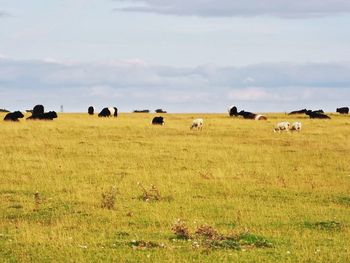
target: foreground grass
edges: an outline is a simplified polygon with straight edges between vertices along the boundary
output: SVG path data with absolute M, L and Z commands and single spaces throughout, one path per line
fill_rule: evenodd
M 262 262 L 350 262 L 349 208 L 350 204 L 350 117 L 333 115 L 331 120 L 311 120 L 303 116 L 293 117 L 282 114 L 270 114 L 268 122 L 237 119 L 218 114 L 165 114 L 166 125 L 160 128 L 149 125 L 153 114 L 122 114 L 116 119 L 102 119 L 84 114 L 61 114 L 54 122 L 27 121 L 23 120 L 19 123 L 0 122 L 0 258 L 2 262 L 30 261 L 37 262 L 50 262 L 123 261 L 132 262 L 189 261 L 212 262 L 217 261 Z M 245 233 L 268 240 L 271 246 L 243 245 L 239 248 L 211 246 L 194 232 L 202 225 L 210 226 L 224 236 L 235 236 Z M 283 120 L 303 122 L 303 132 L 274 134 L 272 130 L 275 123 Z M 183 221 L 191 234 L 190 240 L 177 238 L 172 229 L 179 218 Z M 203 131 L 189 131 L 191 119 L 202 116 L 206 121 Z M 114 208 L 106 206 L 104 202 L 110 203 Z

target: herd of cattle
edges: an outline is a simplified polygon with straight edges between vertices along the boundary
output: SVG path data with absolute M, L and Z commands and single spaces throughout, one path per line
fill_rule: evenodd
M 232 106 L 228 108 L 228 112 L 231 117 L 236 116 L 244 116 L 242 117 L 246 119 L 263 120 L 267 120 L 267 117 L 263 115 L 257 114 L 251 112 L 247 112 L 243 110 L 242 109 L 239 113 L 236 106 Z M 305 114 L 309 116 L 311 118 L 326 119 L 330 119 L 329 115 L 324 114 L 324 111 L 320 109 L 321 110 L 311 110 L 303 109 L 301 110 L 293 111 L 287 114 L 290 115 L 301 114 Z M 349 107 L 342 107 L 336 109 L 336 112 L 342 114 L 349 114 Z
M 31 110 L 27 111 L 32 113 L 32 115 L 26 119 L 29 120 L 52 120 L 55 118 L 57 118 L 57 113 L 54 111 L 45 112 L 44 110 L 44 106 L 42 105 L 37 105 Z M 11 112 L 7 114 L 4 118 L 5 121 L 19 121 L 19 118 L 23 118 L 25 116 L 19 111 L 14 111 L 16 112 Z
M 58 117 L 55 111 L 44 112 L 44 105 L 37 105 L 31 110 L 26 111 L 33 114 L 26 120 L 52 120 Z M 267 120 L 267 117 L 263 115 L 245 111 L 244 110 L 238 111 L 236 106 L 231 106 L 228 110 L 229 116 L 234 117 L 242 116 L 244 119 L 263 120 Z M 273 132 L 290 131 L 301 131 L 301 122 L 295 122 L 291 124 L 285 121 L 283 122 L 279 122 L 275 127 Z M 329 115 L 324 114 L 324 110 L 317 110 L 313 111 L 311 110 L 303 109 L 288 113 L 289 115 L 302 114 L 306 114 L 311 118 L 326 119 L 330 119 Z M 98 116 L 99 117 L 118 117 L 118 109 L 115 107 L 107 107 L 102 109 Z M 19 111 L 15 111 L 6 114 L 3 121 L 19 121 L 19 119 L 24 117 L 23 113 Z M 204 123 L 203 119 L 194 119 L 189 129 L 195 129 L 202 130 L 203 124 Z M 152 118 L 151 125 L 165 125 L 164 117 L 159 116 Z M 342 114 L 349 114 L 349 108 L 347 107 L 336 108 L 336 112 Z M 88 107 L 88 114 L 93 116 L 95 111 L 93 106 Z M 149 110 L 135 110 L 134 113 L 149 113 Z M 161 109 L 158 109 L 154 112 L 161 113 L 165 113 L 167 112 Z

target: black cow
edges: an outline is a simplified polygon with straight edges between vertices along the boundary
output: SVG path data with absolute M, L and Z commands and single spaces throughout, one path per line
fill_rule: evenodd
M 158 113 L 166 113 L 168 112 L 161 109 L 156 109 L 155 112 Z
M 151 111 L 147 109 L 143 110 L 135 110 L 132 112 L 137 113 L 148 113 Z
M 107 108 L 103 108 L 101 112 L 97 115 L 100 117 L 110 117 L 112 116 L 117 117 L 118 115 L 118 109 L 115 107 L 109 107 Z
M 319 113 L 323 114 L 325 112 L 321 109 L 317 110 L 311 111 L 315 113 Z
M 10 113 L 6 114 L 5 118 L 4 116 L 4 121 L 20 121 L 17 119 L 22 118 L 25 116 L 19 111 L 17 111 Z
M 32 115 L 39 115 L 44 113 L 44 106 L 42 105 L 38 105 L 34 106 L 34 107 L 32 111 Z
M 90 115 L 94 115 L 94 107 L 92 106 L 91 105 L 88 109 L 88 114 Z
M 163 125 L 165 124 L 164 119 L 163 117 L 159 116 L 158 117 L 154 117 L 152 120 L 152 124 L 155 125 Z
M 228 113 L 229 111 L 229 116 L 232 116 L 230 117 L 234 116 L 238 116 L 238 114 L 237 107 L 235 106 L 231 106 L 230 108 L 229 106 Z
M 54 111 L 50 111 L 45 113 L 34 115 L 34 114 L 31 116 L 26 119 L 28 120 L 53 120 L 53 119 L 58 117 L 56 112 Z
M 247 112 L 243 110 L 242 110 L 236 114 L 239 115 L 243 116 L 243 118 L 248 119 L 255 119 L 256 115 L 256 114 L 251 112 Z
M 330 119 L 330 117 L 322 113 L 320 113 L 313 111 L 309 110 L 306 112 L 306 116 L 307 114 L 310 118 L 314 119 L 312 118 L 323 119 Z
M 259 114 L 257 114 L 250 112 L 246 112 L 243 110 L 236 114 L 239 115 L 244 116 L 242 117 L 246 119 L 261 120 L 267 120 L 267 117 L 263 115 Z
M 303 109 L 301 110 L 293 111 L 289 113 L 289 115 L 300 114 L 305 114 L 307 111 L 307 109 Z
M 349 107 L 340 107 L 342 108 L 337 108 L 336 111 L 337 112 L 341 114 L 349 114 Z

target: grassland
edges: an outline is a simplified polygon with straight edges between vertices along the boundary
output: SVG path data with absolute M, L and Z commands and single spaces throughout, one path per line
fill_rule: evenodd
M 60 114 L 58 119 L 52 122 L 23 120 L 19 123 L 0 122 L 0 262 L 7 262 L 261 262 L 350 262 L 350 116 L 331 115 L 332 120 L 311 120 L 304 116 L 289 116 L 282 114 L 269 114 L 269 121 L 256 121 L 230 118 L 223 114 L 165 114 L 166 126 L 150 126 L 151 114 L 122 114 L 116 119 L 103 119 L 85 114 Z M 243 233 L 262 240 L 263 245 L 242 240 L 240 247 L 216 246 L 207 238 L 194 233 L 203 225 L 210 226 L 223 236 L 237 237 Z M 272 133 L 274 123 L 284 120 L 303 122 L 302 133 Z M 189 240 L 178 238 L 172 229 L 180 218 L 192 235 Z M 191 119 L 202 116 L 205 121 L 203 131 L 189 131 Z

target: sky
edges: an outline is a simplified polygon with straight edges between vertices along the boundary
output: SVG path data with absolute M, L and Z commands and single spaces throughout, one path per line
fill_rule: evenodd
M 86 112 L 89 105 L 93 105 L 98 110 L 108 106 L 116 106 L 122 112 L 129 112 L 134 110 L 162 108 L 170 112 L 226 112 L 229 105 L 236 105 L 240 109 L 257 112 L 284 112 L 304 108 L 332 111 L 341 106 L 350 106 L 350 12 L 350 1 L 346 0 L 235 0 L 49 0 L 0 0 L 0 107 L 11 110 L 23 110 L 32 108 L 36 104 L 44 104 L 47 110 L 59 111 L 62 104 L 65 112 Z

